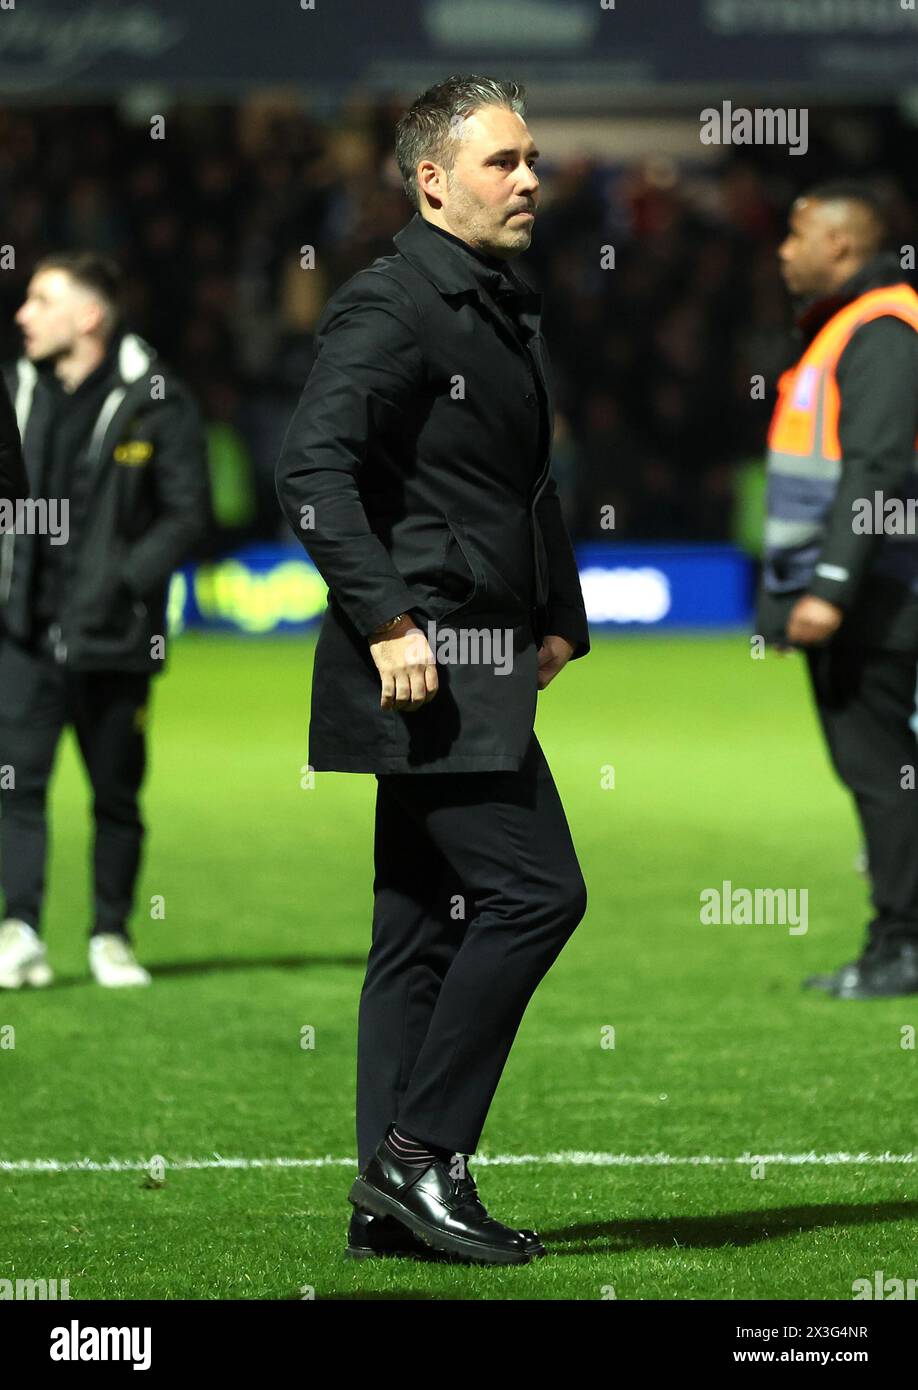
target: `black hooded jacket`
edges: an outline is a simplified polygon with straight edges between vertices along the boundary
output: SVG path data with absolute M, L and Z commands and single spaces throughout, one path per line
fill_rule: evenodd
M 165 666 L 165 636 L 167 595 L 172 572 L 187 559 L 209 523 L 209 487 L 203 419 L 187 388 L 163 364 L 152 348 L 139 335 L 124 333 L 113 344 L 99 410 L 89 438 L 66 468 L 68 519 L 59 550 L 53 557 L 57 616 L 51 627 L 56 660 L 72 669 L 158 672 Z M 48 536 L 26 531 L 4 535 L 0 549 L 0 604 L 6 636 L 30 645 L 46 625 L 47 588 L 38 582 Z M 21 429 L 25 462 L 34 499 L 51 503 L 64 476 L 48 475 L 55 458 L 51 433 L 55 412 L 55 391 L 47 376 L 25 357 L 5 372 Z

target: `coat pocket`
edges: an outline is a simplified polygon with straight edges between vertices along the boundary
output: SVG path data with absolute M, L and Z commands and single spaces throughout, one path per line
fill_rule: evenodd
M 145 601 L 136 597 L 122 581 L 116 580 L 105 604 L 98 607 L 84 620 L 83 629 L 87 637 L 107 639 L 119 652 L 133 649 L 148 618 L 148 607 Z
M 441 619 L 471 604 L 482 590 L 483 580 L 474 553 L 458 525 L 448 517 L 444 516 L 446 532 L 443 558 L 437 582 L 437 592 L 433 600 L 434 615 Z

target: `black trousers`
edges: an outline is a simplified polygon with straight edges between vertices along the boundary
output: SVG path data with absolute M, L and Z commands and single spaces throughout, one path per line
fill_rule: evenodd
M 514 1037 L 533 992 L 586 912 L 586 890 L 559 795 L 534 733 L 520 772 L 377 775 L 373 936 L 359 1008 L 357 1074 L 357 1147 L 361 1172 L 393 1121 L 419 1139 L 458 1153 L 473 1154 Z
M 46 795 L 59 738 L 65 726 L 72 724 L 92 787 L 95 828 L 93 855 L 95 897 L 94 932 L 123 932 L 132 907 L 144 831 L 137 801 L 146 765 L 144 724 L 151 676 L 145 673 L 72 671 L 56 662 L 45 639 L 31 649 L 6 638 L 0 645 L 0 764 L 12 769 L 14 785 L 0 784 L 0 875 L 7 917 L 22 919 L 39 931 L 44 896 L 47 841 Z
M 833 641 L 807 652 L 812 689 L 834 768 L 853 795 L 866 844 L 875 918 L 869 923 L 866 946 L 876 950 L 895 949 L 902 941 L 918 942 L 918 789 L 913 785 L 918 774 L 918 744 L 911 722 L 915 713 L 918 655 Z M 913 786 L 907 785 L 909 768 Z

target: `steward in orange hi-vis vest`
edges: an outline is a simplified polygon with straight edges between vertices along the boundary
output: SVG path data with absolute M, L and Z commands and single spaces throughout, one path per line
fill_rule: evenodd
M 777 252 L 785 285 L 796 298 L 802 355 L 782 380 L 769 435 L 766 541 L 757 617 L 758 635 L 782 648 L 800 650 L 829 758 L 856 808 L 872 912 L 859 955 L 836 968 L 805 977 L 803 986 L 847 1002 L 918 993 L 918 802 L 916 754 L 918 663 L 918 496 L 916 462 L 918 435 L 918 297 L 907 281 L 897 254 L 878 251 L 890 233 L 885 204 L 864 184 L 838 180 L 813 187 L 792 203 L 786 236 Z M 827 910 L 840 929 L 851 912 L 840 902 Z M 799 854 L 810 830 L 800 821 L 796 849 Z M 836 865 L 849 853 L 841 846 L 824 862 Z M 789 769 L 790 778 L 803 776 L 798 764 Z
M 806 346 L 796 365 L 782 375 L 768 436 L 768 479 L 763 565 L 757 630 L 769 640 L 781 641 L 790 605 L 804 592 L 825 599 L 846 611 L 839 636 L 910 650 L 918 645 L 918 537 L 915 532 L 916 503 L 908 526 L 908 499 L 918 499 L 918 294 L 905 282 L 897 256 L 882 252 L 858 271 L 836 295 L 808 305 L 800 324 Z M 907 526 L 897 526 L 891 513 L 896 505 Z

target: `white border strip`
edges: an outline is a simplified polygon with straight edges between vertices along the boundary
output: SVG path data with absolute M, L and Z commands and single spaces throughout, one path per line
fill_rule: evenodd
M 768 1154 L 746 1153 L 737 1156 L 649 1154 L 639 1155 L 620 1153 L 577 1151 L 559 1152 L 540 1154 L 471 1155 L 471 1161 L 478 1166 L 534 1166 L 655 1167 L 680 1166 L 703 1167 L 744 1166 L 760 1163 L 787 1166 L 837 1166 L 918 1165 L 918 1153 L 826 1153 Z M 225 1157 L 215 1153 L 211 1157 L 174 1159 L 157 1156 L 166 1170 L 242 1170 L 299 1168 L 356 1167 L 355 1157 L 269 1157 L 265 1158 Z M 33 1159 L 0 1159 L 0 1172 L 18 1173 L 59 1172 L 147 1172 L 154 1160 L 129 1160 L 113 1158 L 102 1161 L 85 1158 L 69 1160 L 37 1158 Z

